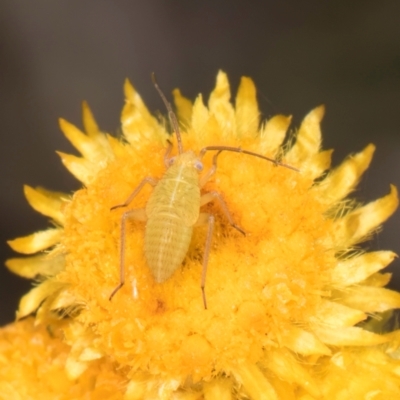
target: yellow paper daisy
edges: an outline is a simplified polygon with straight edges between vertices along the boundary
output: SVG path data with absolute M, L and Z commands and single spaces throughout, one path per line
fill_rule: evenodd
M 363 328 L 360 324 L 370 316 L 400 307 L 400 294 L 384 288 L 391 276 L 380 272 L 396 257 L 391 251 L 363 252 L 356 246 L 370 236 L 397 209 L 397 190 L 393 186 L 387 196 L 366 205 L 347 199 L 371 161 L 374 149 L 372 144 L 330 171 L 330 151 L 321 151 L 320 123 L 324 112 L 323 106 L 316 108 L 305 117 L 292 144 L 283 145 L 291 118 L 278 115 L 261 124 L 254 84 L 249 78 L 242 78 L 234 107 L 230 102 L 230 90 L 226 75 L 221 72 L 206 107 L 201 96 L 192 103 L 175 90 L 174 94 L 184 147 L 197 153 L 204 147 L 214 145 L 235 146 L 273 158 L 278 157 L 299 172 L 248 155 L 224 152 L 219 156 L 217 172 L 203 188 L 204 192 L 218 191 L 222 196 L 234 221 L 246 232 L 246 237 L 232 228 L 219 204 L 209 204 L 201 209 L 215 216 L 215 226 L 208 265 L 206 290 L 208 309 L 203 306 L 200 284 L 207 227 L 196 227 L 184 262 L 167 281 L 156 283 L 144 255 L 144 222 L 132 221 L 126 225 L 124 262 L 126 282 L 110 302 L 109 297 L 119 282 L 121 217 L 124 212 L 145 207 L 153 189 L 145 186 L 128 207 L 111 209 L 125 201 L 145 177 L 161 178 L 165 172 L 164 157 L 169 139 L 175 142 L 171 155 L 176 154 L 176 140 L 167 133 L 164 122 L 151 115 L 129 81 L 124 86 L 126 102 L 121 117 L 123 137 L 120 141 L 100 131 L 87 105 L 83 105 L 84 133 L 64 120 L 59 121 L 62 131 L 80 153 L 81 157 L 60 153 L 64 166 L 85 185 L 71 196 L 26 186 L 25 194 L 32 207 L 52 220 L 53 228 L 8 242 L 13 249 L 31 256 L 9 260 L 6 266 L 16 273 L 40 282 L 21 300 L 17 318 L 24 319 L 0 330 L 0 399 L 4 392 L 21 398 L 162 399 L 392 399 L 400 397 L 399 333 L 379 334 Z M 205 172 L 212 166 L 212 153 L 203 158 Z M 27 343 L 28 349 L 21 352 L 21 343 Z

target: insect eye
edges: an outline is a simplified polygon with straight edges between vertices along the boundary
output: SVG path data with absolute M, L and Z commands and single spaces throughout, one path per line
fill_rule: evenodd
M 195 161 L 194 166 L 200 173 L 203 169 L 203 165 L 202 162 L 201 162 L 197 160 L 198 161 Z
M 176 156 L 169 158 L 167 162 L 168 166 L 169 166 L 173 165 L 176 159 Z

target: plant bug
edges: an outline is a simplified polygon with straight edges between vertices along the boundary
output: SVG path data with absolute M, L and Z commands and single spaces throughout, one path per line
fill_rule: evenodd
M 145 185 L 149 184 L 154 187 L 145 208 L 128 210 L 122 214 L 120 229 L 120 282 L 111 293 L 109 300 L 121 289 L 125 281 L 125 268 L 126 226 L 128 219 L 133 219 L 146 222 L 144 251 L 146 260 L 156 282 L 161 283 L 166 281 L 181 266 L 189 247 L 194 227 L 203 224 L 208 225 L 203 261 L 201 280 L 201 288 L 204 307 L 207 310 L 207 304 L 205 290 L 206 274 L 215 219 L 213 215 L 200 212 L 201 207 L 215 200 L 218 201 L 230 225 L 245 235 L 243 230 L 235 224 L 227 206 L 221 195 L 215 191 L 201 194 L 201 189 L 216 172 L 218 156 L 224 151 L 236 152 L 258 157 L 284 167 L 297 171 L 298 169 L 274 159 L 238 147 L 222 146 L 208 146 L 203 148 L 197 156 L 192 150 L 184 151 L 178 122 L 170 104 L 161 90 L 152 74 L 153 83 L 167 109 L 171 125 L 175 133 L 178 147 L 178 156 L 170 157 L 172 143 L 168 141 L 168 145 L 164 158 L 166 170 L 163 176 L 159 181 L 150 177 L 144 178 L 134 190 L 123 204 L 113 206 L 111 210 L 129 205 Z M 203 169 L 202 157 L 209 151 L 215 151 L 212 161 L 212 166 L 204 175 L 199 176 Z

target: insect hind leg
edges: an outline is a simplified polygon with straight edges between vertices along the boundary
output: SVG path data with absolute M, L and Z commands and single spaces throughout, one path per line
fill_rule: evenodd
M 206 276 L 208 264 L 209 256 L 211 248 L 212 236 L 215 222 L 215 218 L 212 214 L 204 213 L 200 213 L 199 217 L 195 225 L 201 225 L 208 224 L 208 228 L 206 241 L 204 253 L 203 258 L 202 275 L 201 280 L 201 288 L 204 307 L 207 310 L 207 303 L 205 290 Z
M 141 208 L 142 209 L 137 209 L 131 210 L 124 212 L 121 219 L 120 232 L 120 281 L 118 285 L 113 290 L 109 297 L 110 302 L 115 295 L 123 286 L 125 282 L 125 259 L 126 237 L 126 224 L 129 219 L 134 219 L 140 221 L 146 221 L 147 219 L 145 209 Z
M 229 224 L 245 236 L 246 234 L 244 230 L 234 222 L 234 221 L 228 207 L 226 203 L 222 197 L 221 194 L 216 191 L 206 192 L 201 198 L 201 202 L 200 205 L 202 206 L 211 202 L 215 200 L 217 200 L 219 203 L 221 207 L 224 214 L 228 220 Z

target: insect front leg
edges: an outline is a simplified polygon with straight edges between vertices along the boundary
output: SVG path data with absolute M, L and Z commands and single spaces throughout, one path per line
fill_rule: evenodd
M 127 200 L 123 203 L 112 207 L 110 210 L 113 210 L 117 208 L 124 207 L 128 206 L 132 201 L 138 194 L 144 186 L 147 183 L 154 187 L 157 185 L 157 180 L 153 178 L 149 177 L 145 177 L 139 184 L 129 196 Z
M 204 213 L 200 213 L 199 217 L 195 225 L 196 226 L 201 225 L 208 224 L 208 228 L 206 241 L 204 253 L 203 258 L 202 275 L 201 280 L 201 287 L 203 300 L 204 308 L 207 309 L 207 304 L 205 290 L 206 276 L 210 251 L 211 247 L 212 235 L 214 227 L 215 219 L 212 214 Z
M 109 298 L 110 302 L 115 294 L 121 289 L 125 282 L 125 259 L 126 237 L 126 224 L 128 219 L 134 219 L 140 221 L 146 221 L 147 218 L 144 207 L 140 209 L 131 210 L 124 212 L 121 219 L 120 236 L 120 281 L 119 283 L 112 292 Z

